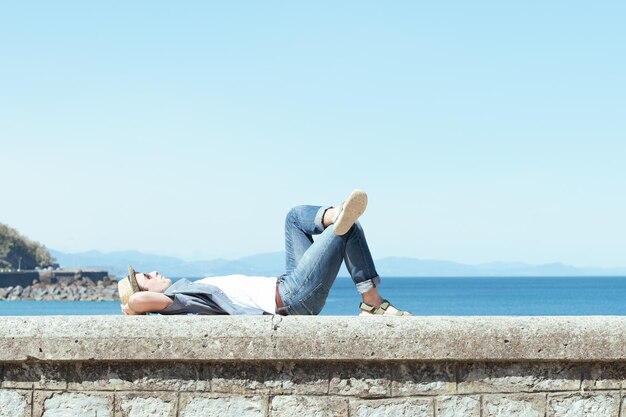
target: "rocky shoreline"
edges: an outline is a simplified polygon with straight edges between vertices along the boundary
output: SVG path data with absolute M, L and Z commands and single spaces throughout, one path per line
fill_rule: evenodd
M 70 282 L 50 283 L 46 283 L 36 280 L 32 284 L 25 287 L 18 285 L 4 288 L 0 288 L 0 301 L 5 300 L 72 301 L 115 301 L 119 300 L 117 289 L 117 281 L 115 277 L 109 276 L 95 282 L 88 277 L 83 276 Z

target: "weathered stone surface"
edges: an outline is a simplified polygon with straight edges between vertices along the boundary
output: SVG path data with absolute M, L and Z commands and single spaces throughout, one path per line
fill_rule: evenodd
M 115 417 L 176 417 L 177 403 L 177 393 L 154 392 L 149 393 L 115 393 Z
M 31 392 L 22 390 L 14 390 L 0 389 L 0 417 L 27 417 L 31 415 Z
M 113 416 L 113 394 L 100 392 L 96 393 L 92 392 L 80 392 L 82 393 L 71 392 L 35 391 L 33 410 L 33 417 L 106 417 Z
M 173 363 L 79 363 L 69 366 L 69 390 L 144 390 L 197 391 L 204 391 L 209 389 L 209 379 L 204 375 L 200 364 L 175 362 Z
M 626 365 L 623 363 L 615 363 L 607 364 L 604 363 L 600 364 L 587 364 L 583 368 L 582 386 L 583 390 L 612 389 L 619 389 L 622 385 L 622 381 L 626 380 Z
M 391 374 L 389 366 L 379 363 L 369 363 L 365 364 L 355 363 L 339 363 L 333 369 L 331 375 L 329 390 L 330 395 L 331 394 L 369 398 L 390 396 L 391 390 Z
M 617 417 L 619 412 L 619 393 L 597 393 L 592 394 L 578 394 L 550 395 L 548 399 L 548 417 Z
M 431 398 L 405 398 L 401 399 L 367 400 L 350 400 L 350 417 L 432 417 L 434 412 L 433 407 L 433 402 Z
M 249 397 L 241 396 L 223 396 L 219 397 L 215 395 L 195 393 L 186 393 L 181 395 L 181 400 L 179 408 L 179 416 L 184 417 L 266 417 L 267 401 L 265 398 L 258 396 Z
M 431 394 L 455 393 L 456 387 L 455 364 L 442 364 L 408 363 L 409 364 L 400 364 L 394 369 L 392 387 L 393 396 L 405 396 Z
M 621 352 L 602 324 L 614 318 L 602 318 L 602 322 L 581 317 L 582 325 L 572 318 L 555 322 L 538 318 L 539 325 L 528 321 L 464 321 L 456 318 L 416 321 L 411 318 L 404 319 L 297 317 L 275 318 L 237 317 L 148 317 L 136 321 L 134 317 L 92 318 L 84 320 L 45 318 L 10 318 L 0 328 L 0 362 L 0 410 L 0 416 L 14 408 L 16 414 L 42 416 L 89 415 L 131 417 L 143 415 L 166 416 L 274 416 L 297 415 L 381 416 L 424 415 L 441 417 L 568 416 L 616 417 L 622 404 L 620 394 L 626 375 L 626 357 L 610 359 Z M 548 325 L 560 325 L 567 328 L 552 329 L 552 337 L 558 337 L 559 350 L 547 340 L 545 346 L 563 355 L 550 361 L 532 359 L 539 335 L 550 337 Z M 457 331 L 468 337 L 460 348 L 449 346 L 458 336 Z M 482 340 L 470 329 L 460 330 L 460 326 L 483 326 Z M 388 336 L 399 344 L 393 352 L 374 342 L 389 343 Z M 476 357 L 491 355 L 488 361 L 471 359 L 468 345 L 477 349 Z M 448 335 L 449 341 L 418 339 L 426 335 Z M 596 349 L 589 360 L 582 351 L 583 347 Z M 516 338 L 528 331 L 528 347 Z M 444 350 L 428 357 L 419 349 Z M 281 344 L 288 335 L 293 336 L 291 348 Z M 620 335 L 620 321 L 614 321 L 616 335 Z M 499 346 L 501 335 L 506 335 L 503 344 L 514 348 Z M 467 357 L 461 361 L 450 360 L 450 356 Z M 377 347 L 374 356 L 370 353 L 372 342 Z M 54 331 L 42 327 L 42 323 L 54 327 Z M 529 328 L 512 329 L 512 324 Z M 501 359 L 510 353 L 515 359 Z M 398 357 L 400 350 L 408 356 Z M 334 343 L 335 351 L 327 350 Z
M 24 363 L 20 364 L 5 364 L 3 387 L 6 388 L 40 389 L 63 390 L 67 388 L 67 365 L 62 364 L 40 363 Z
M 393 317 L 315 317 L 283 317 L 276 325 L 276 339 L 277 355 L 284 357 L 300 357 L 305 359 L 320 355 L 340 359 L 356 358 L 374 360 L 382 359 L 431 360 L 553 360 L 621 359 L 626 357 L 626 345 L 620 342 L 626 337 L 626 318 L 618 317 L 407 317 L 400 319 Z
M 346 398 L 327 396 L 277 396 L 272 399 L 270 406 L 270 416 L 273 417 L 337 417 L 348 417 L 348 401 Z
M 512 416 L 523 417 L 543 417 L 545 414 L 546 394 L 528 394 L 524 395 L 490 395 L 484 396 L 483 417 L 508 417 Z
M 461 361 L 601 361 L 622 360 L 626 359 L 626 317 L 373 317 L 185 316 L 151 316 L 4 317 L 0 333 L 0 362 L 17 362 L 29 359 L 55 361 L 77 360 L 132 361 L 180 360 L 184 361 L 211 360 L 221 361 L 238 360 L 349 360 L 373 361 L 390 360 Z
M 511 363 L 507 364 L 497 363 L 471 363 L 459 365 L 459 376 L 458 389 L 459 393 L 498 392 L 520 392 L 576 390 L 580 389 L 581 371 L 580 366 L 576 364 L 550 363 Z
M 212 316 L 151 316 L 128 316 L 4 317 L 0 332 L 0 361 L 24 361 L 28 359 L 53 361 L 82 360 L 126 361 L 139 360 L 149 361 L 168 360 L 194 361 L 199 359 L 212 360 L 237 360 L 253 358 L 269 359 L 274 346 L 271 339 L 272 329 L 272 317 Z
M 272 364 L 264 363 L 223 363 L 206 365 L 206 373 L 211 375 L 211 386 L 213 392 L 240 394 L 259 394 L 263 393 L 282 394 L 297 393 L 302 395 L 311 394 L 328 394 L 330 368 L 327 364 L 309 363 L 277 362 Z
M 454 395 L 452 396 L 439 396 L 435 398 L 437 414 L 438 417 L 480 417 L 480 396 L 462 396 Z

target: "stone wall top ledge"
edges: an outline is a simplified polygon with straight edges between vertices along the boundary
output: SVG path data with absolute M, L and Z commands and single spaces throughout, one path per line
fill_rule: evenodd
M 177 316 L 152 315 L 137 317 L 113 316 L 90 316 L 0 317 L 0 362 L 43 361 L 251 361 L 267 360 L 338 361 L 365 360 L 478 361 L 626 361 L 626 317 L 603 316 L 583 317 L 383 317 Z

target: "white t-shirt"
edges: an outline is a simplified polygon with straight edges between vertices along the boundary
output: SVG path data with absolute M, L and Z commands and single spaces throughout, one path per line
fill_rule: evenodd
M 249 276 L 241 275 L 227 275 L 229 276 L 211 277 L 205 278 L 195 281 L 215 286 L 224 292 L 234 304 L 243 309 L 249 314 L 262 314 L 266 312 L 274 315 L 276 311 L 276 303 L 275 299 L 277 279 L 276 277 Z

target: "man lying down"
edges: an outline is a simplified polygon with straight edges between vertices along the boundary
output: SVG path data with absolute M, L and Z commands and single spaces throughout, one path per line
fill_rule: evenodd
M 341 266 L 344 262 L 362 299 L 359 307 L 360 315 L 376 315 L 409 316 L 409 312 L 400 310 L 381 297 L 377 287 L 382 282 L 376 271 L 361 225 L 357 220 L 365 210 L 368 196 L 362 190 L 354 190 L 339 207 L 304 205 L 292 208 L 286 216 L 285 226 L 286 272 L 279 277 L 254 277 L 239 275 L 205 278 L 194 282 L 184 279 L 173 282 L 157 272 L 137 272 L 130 266 L 128 275 L 117 284 L 124 314 L 133 315 L 150 313 L 171 314 L 190 314 L 213 315 L 217 314 L 244 315 L 276 314 L 285 315 L 316 315 L 321 312 Z M 318 235 L 314 241 L 313 235 Z

